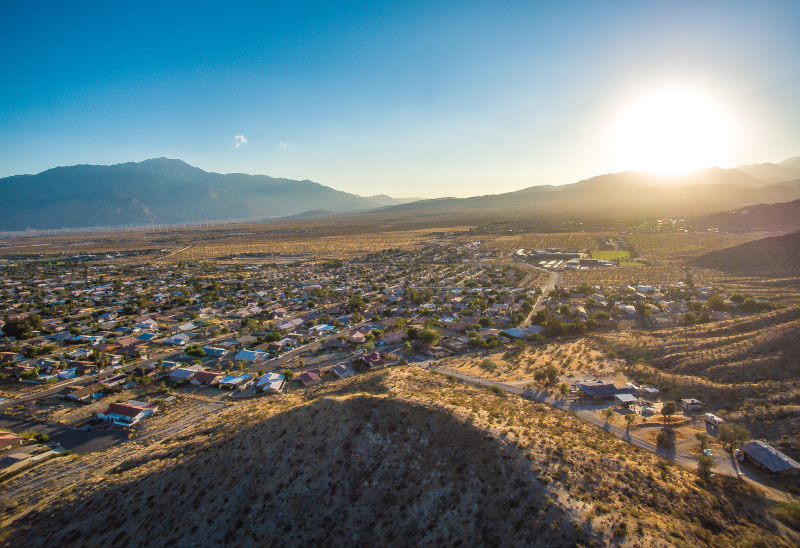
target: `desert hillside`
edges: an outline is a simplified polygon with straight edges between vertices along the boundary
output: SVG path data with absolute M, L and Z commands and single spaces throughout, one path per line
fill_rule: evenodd
M 721 410 L 718 414 L 748 427 L 757 437 L 775 440 L 782 450 L 795 458 L 800 458 L 800 370 L 797 357 L 800 352 L 800 306 L 791 306 L 784 309 L 685 328 L 655 330 L 645 334 L 618 333 L 597 335 L 596 340 L 604 348 L 618 353 L 627 359 L 627 374 L 640 382 L 660 385 L 668 399 L 694 397 Z
M 414 368 L 393 368 L 273 398 L 261 399 L 210 419 L 145 457 L 124 463 L 113 473 L 34 513 L 3 533 L 4 546 L 88 546 L 433 545 L 598 546 L 612 543 L 629 546 L 790 546 L 798 539 L 770 516 L 769 505 L 753 493 L 739 493 L 736 486 L 701 482 L 695 474 L 637 449 L 572 416 L 517 397 L 465 385 L 449 377 Z
M 794 274 L 800 271 L 800 231 L 789 234 L 760 239 L 706 254 L 692 260 L 688 264 L 692 266 L 742 274 L 757 273 L 762 276 Z

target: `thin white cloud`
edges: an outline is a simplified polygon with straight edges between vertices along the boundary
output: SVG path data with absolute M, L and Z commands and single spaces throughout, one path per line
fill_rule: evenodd
M 282 142 L 280 142 L 279 146 L 282 147 L 286 147 L 287 145 L 286 143 Z
M 247 143 L 248 142 L 247 138 L 244 137 L 244 135 L 236 135 L 235 138 L 236 141 L 235 148 L 239 148 L 241 144 Z

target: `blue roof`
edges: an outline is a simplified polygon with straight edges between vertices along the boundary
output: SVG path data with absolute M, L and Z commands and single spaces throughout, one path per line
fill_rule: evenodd
M 226 384 L 247 378 L 248 376 L 246 373 L 245 375 L 233 376 L 227 376 L 223 378 L 220 380 L 220 384 Z

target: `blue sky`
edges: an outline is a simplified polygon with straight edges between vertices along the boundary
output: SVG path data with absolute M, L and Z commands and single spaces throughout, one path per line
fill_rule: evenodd
M 0 176 L 38 172 L 58 165 L 119 163 L 163 156 L 181 159 L 209 171 L 257 173 L 314 181 L 351 192 L 400 196 L 462 196 L 501 192 L 539 184 L 564 184 L 603 173 L 637 167 L 620 163 L 608 137 L 630 104 L 661 89 L 675 86 L 696 91 L 723 110 L 735 135 L 720 165 L 782 160 L 800 154 L 800 12 L 795 2 L 652 2 L 442 2 L 370 3 L 358 2 L 233 2 L 221 8 L 217 2 L 5 2 L 0 19 Z

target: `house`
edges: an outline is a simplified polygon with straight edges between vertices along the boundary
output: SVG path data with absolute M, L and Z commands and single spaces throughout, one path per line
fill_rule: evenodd
M 271 372 L 262 376 L 257 383 L 255 391 L 273 394 L 280 393 L 285 385 L 285 376 L 275 373 Z
M 800 464 L 775 448 L 763 441 L 752 441 L 745 443 L 742 447 L 742 451 L 746 460 L 752 462 L 761 468 L 773 474 L 788 475 L 800 475 Z
M 234 360 L 242 360 L 250 362 L 260 362 L 264 360 L 268 355 L 267 353 L 258 351 L 247 350 L 243 350 L 235 355 Z
M 71 367 L 74 367 L 77 375 L 86 375 L 93 372 L 97 370 L 97 365 L 93 363 L 85 362 L 72 362 L 68 365 Z
M 136 323 L 136 327 L 143 329 L 150 330 L 155 330 L 157 327 L 157 322 L 154 320 L 149 318 Z
M 153 404 L 149 405 L 138 402 L 130 401 L 126 403 L 113 403 L 104 411 L 97 414 L 98 419 L 109 421 L 115 424 L 127 427 L 135 425 L 142 419 L 154 413 L 158 410 L 157 406 Z
M 187 381 L 191 379 L 199 370 L 199 366 L 193 366 L 189 367 L 177 368 L 170 372 L 169 376 L 171 381 L 180 382 Z
M 249 380 L 253 378 L 253 375 L 249 374 L 241 374 L 243 375 L 234 376 L 232 375 L 226 376 L 219 380 L 219 384 L 220 388 L 229 389 L 233 389 L 238 388 L 246 384 Z
M 544 332 L 544 328 L 538 325 L 532 325 L 520 329 L 529 335 L 536 334 L 541 334 Z
M 681 404 L 682 408 L 686 411 L 698 411 L 702 408 L 704 404 L 700 401 L 695 399 L 682 399 Z
M 638 398 L 630 393 L 619 393 L 614 395 L 616 404 L 627 408 L 631 405 L 637 403 Z
M 581 393 L 581 397 L 595 400 L 614 399 L 619 394 L 631 394 L 635 393 L 635 389 L 628 387 L 618 388 L 612 383 L 607 383 L 598 381 L 594 382 L 577 383 L 577 387 Z
M 673 325 L 672 319 L 666 315 L 658 314 L 650 314 L 652 315 L 646 316 L 646 318 L 652 328 L 660 328 L 669 327 Z
M 308 386 L 317 385 L 321 383 L 321 379 L 319 375 L 319 370 L 310 370 L 301 374 L 299 377 L 300 382 L 302 382 L 304 386 Z
M 651 398 L 655 398 L 660 394 L 660 390 L 654 387 L 648 387 L 642 386 L 639 391 L 640 395 Z
M 341 379 L 352 377 L 355 373 L 352 367 L 347 362 L 343 362 L 334 366 L 331 371 Z
M 407 332 L 402 331 L 387 333 L 382 337 L 382 341 L 383 341 L 387 344 L 396 344 L 404 341 L 408 339 Z
M 220 379 L 224 377 L 223 373 L 216 371 L 198 371 L 192 376 L 190 380 L 190 384 L 201 386 L 210 386 L 217 383 Z
M 440 345 L 445 349 L 451 352 L 458 354 L 466 351 L 470 348 L 467 343 L 460 339 L 454 338 L 446 338 L 441 341 Z
M 322 349 L 329 350 L 344 350 L 348 348 L 348 344 L 343 341 L 337 339 L 333 339 L 325 342 L 321 347 Z
M 173 335 L 175 336 L 168 337 L 161 341 L 164 345 L 182 346 L 186 346 L 187 342 L 191 337 L 185 334 Z
M 209 346 L 202 346 L 202 350 L 206 352 L 206 354 L 215 357 L 221 357 L 227 354 L 228 350 L 227 349 Z
M 97 383 L 95 383 L 84 387 L 74 386 L 66 387 L 64 391 L 67 398 L 71 400 L 83 403 L 89 403 L 104 396 L 104 391 L 108 390 L 108 387 Z
M 58 378 L 62 380 L 74 378 L 76 377 L 76 368 L 68 368 L 70 369 L 65 369 L 57 372 L 57 374 Z
M 22 439 L 19 435 L 9 432 L 4 432 L 0 431 L 0 451 L 3 451 L 16 445 L 22 445 Z
M 514 339 L 522 339 L 526 338 L 530 335 L 521 329 L 514 327 L 508 328 L 504 331 L 502 333 L 508 337 Z
M 376 368 L 382 367 L 386 365 L 386 363 L 380 353 L 376 351 L 371 353 L 357 356 L 353 361 L 354 364 L 360 364 L 365 366 L 371 369 Z
M 351 335 L 347 337 L 348 338 L 346 339 L 355 344 L 362 344 L 366 341 L 366 337 L 364 334 L 357 331 L 357 332 L 352 333 Z
M 119 374 L 117 375 L 112 375 L 100 381 L 100 385 L 101 384 L 107 387 L 112 387 L 124 384 L 127 380 L 127 376 L 123 374 Z

